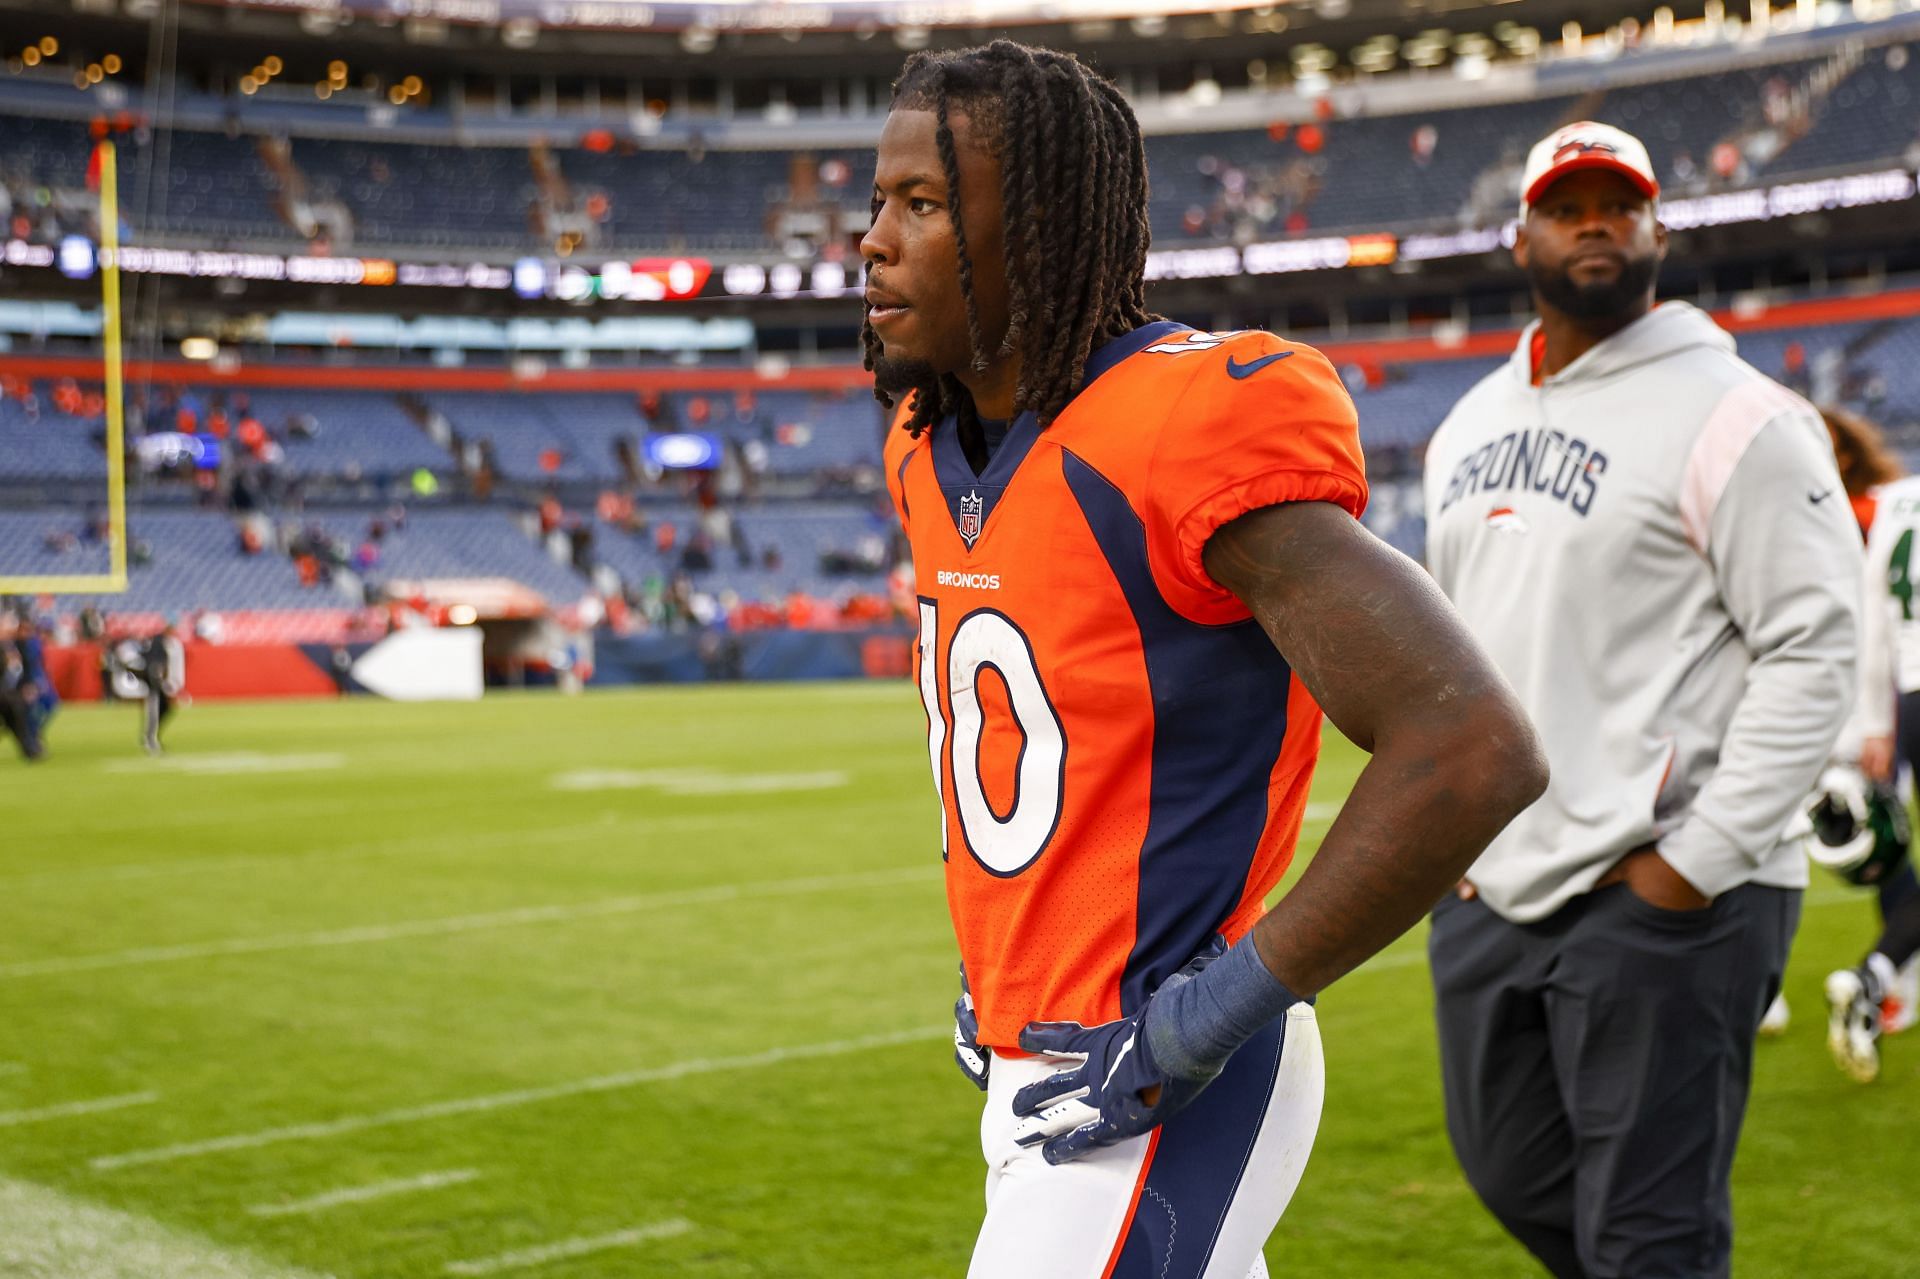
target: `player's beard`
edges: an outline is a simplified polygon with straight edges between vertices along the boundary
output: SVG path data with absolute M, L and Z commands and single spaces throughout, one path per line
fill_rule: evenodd
M 1554 268 L 1530 264 L 1528 270 L 1531 286 L 1542 300 L 1575 321 L 1592 322 L 1629 320 L 1643 309 L 1660 267 L 1657 255 L 1624 258 L 1617 275 L 1613 279 L 1584 284 L 1575 283 L 1565 266 Z
M 920 388 L 932 387 L 938 381 L 938 374 L 932 364 L 926 360 L 907 357 L 889 357 L 882 355 L 875 363 L 873 369 L 876 387 L 896 404 L 906 395 Z

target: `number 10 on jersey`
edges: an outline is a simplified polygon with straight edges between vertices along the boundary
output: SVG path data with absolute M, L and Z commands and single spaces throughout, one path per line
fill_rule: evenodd
M 942 846 L 946 856 L 946 775 L 952 773 L 953 804 L 968 852 L 988 873 L 1007 878 L 1026 870 L 1045 850 L 1061 821 L 1067 746 L 1061 720 L 1047 692 L 1029 639 L 1003 612 L 986 607 L 967 612 L 953 629 L 943 668 L 940 658 L 939 604 L 923 597 L 919 602 L 918 684 L 928 721 L 928 744 L 937 798 L 942 800 Z M 982 738 L 988 732 L 1016 731 L 1021 735 L 1012 800 L 1005 813 L 996 812 L 987 796 L 980 772 Z M 1013 723 L 989 725 L 978 682 L 981 673 L 991 667 L 1005 684 Z

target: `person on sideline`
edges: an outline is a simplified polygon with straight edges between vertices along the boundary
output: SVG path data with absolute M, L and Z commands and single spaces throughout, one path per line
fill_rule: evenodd
M 1430 570 L 1513 685 L 1543 737 L 1552 773 L 1548 792 L 1501 833 L 1434 913 L 1429 941 L 1449 1134 L 1470 1183 L 1503 1225 L 1557 1276 L 1709 1279 L 1728 1275 L 1733 1233 L 1729 1177 L 1747 1097 L 1756 1027 L 1779 986 L 1808 871 L 1799 843 L 1781 835 L 1817 780 L 1853 703 L 1861 546 L 1818 413 L 1736 357 L 1732 338 L 1691 305 L 1653 302 L 1667 237 L 1657 215 L 1658 186 L 1643 144 L 1615 127 L 1579 122 L 1540 141 L 1526 162 L 1515 260 L 1529 277 L 1537 312 L 1508 364 L 1471 389 L 1438 429 L 1425 460 Z

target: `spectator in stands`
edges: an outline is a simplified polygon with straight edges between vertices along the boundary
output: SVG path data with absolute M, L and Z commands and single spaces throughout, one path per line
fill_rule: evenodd
M 494 445 L 490 437 L 480 439 L 477 448 L 477 462 L 473 469 L 472 480 L 474 497 L 484 502 L 490 498 L 499 473 L 499 468 Z
M 1804 396 L 1811 392 L 1811 378 L 1804 344 L 1796 339 L 1787 343 L 1782 355 L 1782 367 L 1779 379 L 1783 385 Z
M 713 569 L 713 551 L 714 541 L 704 529 L 695 532 L 682 550 L 679 566 L 682 573 L 703 573 Z
M 638 393 L 637 404 L 640 413 L 646 420 L 650 430 L 657 432 L 671 432 L 677 427 L 677 415 L 672 401 L 656 390 L 649 389 Z

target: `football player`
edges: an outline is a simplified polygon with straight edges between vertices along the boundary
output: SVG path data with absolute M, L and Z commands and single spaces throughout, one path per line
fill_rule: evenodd
M 1877 490 L 1866 555 L 1860 665 L 1859 768 L 1872 782 L 1892 789 L 1901 761 L 1920 778 L 1920 623 L 1915 620 L 1914 542 L 1920 534 L 1920 476 L 1899 479 Z M 1912 998 L 1897 998 L 1920 948 L 1920 892 L 1915 892 L 1911 865 L 1895 861 L 1880 877 L 1883 933 L 1860 966 L 1831 972 L 1824 983 L 1829 1010 L 1829 1048 L 1842 1070 L 1864 1083 L 1878 1076 L 1880 1035 L 1913 1024 Z
M 1819 411 L 1830 435 L 1842 485 L 1864 541 L 1869 541 L 1884 487 L 1903 477 L 1903 469 L 1877 424 L 1839 406 L 1825 405 Z M 1883 655 L 1879 664 L 1861 663 L 1862 685 L 1856 710 L 1835 749 L 1836 761 L 1855 765 L 1875 783 L 1876 791 L 1898 790 L 1896 746 L 1892 716 L 1892 657 Z M 1891 982 L 1883 984 L 1877 1033 L 1893 1034 L 1910 1028 L 1920 1014 L 1920 965 L 1910 960 L 1899 968 Z M 1920 898 L 1920 881 L 1904 856 L 1877 879 L 1855 881 L 1875 886 L 1883 926 L 1896 917 L 1910 899 Z M 1773 1001 L 1759 1027 L 1762 1035 L 1783 1035 L 1791 1018 L 1784 989 Z M 1883 593 L 1885 565 L 1870 568 L 1864 598 L 1873 602 Z M 1882 628 L 1877 643 L 1889 642 L 1895 632 Z M 1871 639 L 1863 627 L 1863 641 Z
M 1298 1182 L 1318 1124 L 1323 1075 L 1312 997 L 1407 929 L 1546 783 L 1539 747 L 1511 692 L 1419 569 L 1359 526 L 1366 490 L 1354 407 L 1325 357 L 1266 332 L 1201 333 L 1146 310 L 1147 176 L 1139 126 L 1117 89 L 1068 55 L 1002 42 L 908 60 L 879 143 L 866 262 L 864 346 L 880 398 L 898 409 L 886 450 L 886 479 L 912 546 L 921 626 L 916 665 L 964 981 L 955 1056 L 988 1095 L 982 1125 L 987 1207 L 969 1272 L 977 1279 L 1233 1279 L 1265 1273 L 1260 1251 Z M 1319 744 L 1321 709 L 1372 758 L 1299 885 L 1265 910 L 1295 846 Z

